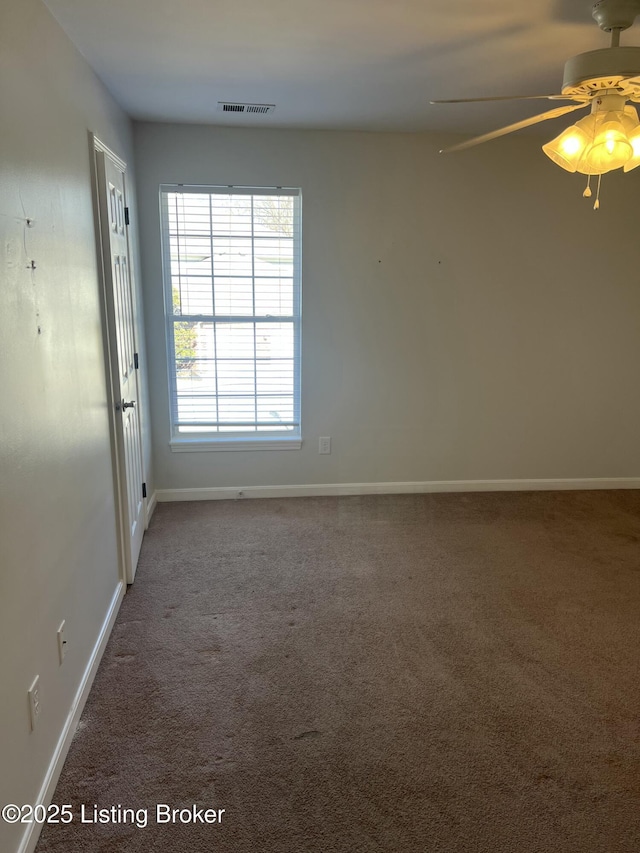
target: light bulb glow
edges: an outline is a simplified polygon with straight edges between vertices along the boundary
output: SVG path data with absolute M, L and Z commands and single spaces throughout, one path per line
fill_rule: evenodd
M 566 156 L 571 157 L 580 151 L 582 147 L 582 143 L 579 136 L 574 133 L 565 138 L 560 144 L 561 150 Z

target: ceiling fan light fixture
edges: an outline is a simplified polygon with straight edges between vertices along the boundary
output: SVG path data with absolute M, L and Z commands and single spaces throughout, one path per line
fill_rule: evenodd
M 542 146 L 543 152 L 555 163 L 562 168 L 569 172 L 575 172 L 577 168 L 577 164 L 580 160 L 584 149 L 588 143 L 585 141 L 581 141 L 579 136 L 576 132 L 575 126 L 571 126 L 554 139 Z
M 622 110 L 596 111 L 568 128 L 552 141 L 543 146 L 543 151 L 558 165 L 570 172 L 577 172 L 588 175 L 601 175 L 624 166 L 627 171 L 640 165 L 640 127 L 636 110 L 630 106 Z
M 592 143 L 585 152 L 579 165 L 579 170 L 585 174 L 600 175 L 622 167 L 632 158 L 634 151 L 622 120 L 623 114 L 617 111 L 606 113 L 598 128 Z
M 542 146 L 543 152 L 555 163 L 568 172 L 576 172 L 585 152 L 594 139 L 595 116 L 591 115 L 566 129 L 554 139 Z
M 627 136 L 631 144 L 633 151 L 631 158 L 624 164 L 624 172 L 628 172 L 640 165 L 640 124 L 638 124 L 634 130 Z

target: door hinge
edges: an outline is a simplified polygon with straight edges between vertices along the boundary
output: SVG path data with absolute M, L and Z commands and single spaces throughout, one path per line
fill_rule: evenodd
M 124 209 L 124 213 L 125 223 L 128 226 L 130 223 L 129 211 L 129 207 L 127 205 Z
M 145 498 L 147 497 L 147 491 L 146 482 L 143 482 L 142 485 L 142 497 Z
M 139 369 L 139 357 L 137 352 L 135 353 L 134 354 L 134 365 L 135 369 Z

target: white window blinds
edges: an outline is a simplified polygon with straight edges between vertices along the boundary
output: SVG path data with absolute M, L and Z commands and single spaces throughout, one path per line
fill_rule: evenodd
M 300 433 L 301 203 L 298 189 L 162 186 L 161 191 L 165 292 L 173 439 L 231 444 L 299 439 Z

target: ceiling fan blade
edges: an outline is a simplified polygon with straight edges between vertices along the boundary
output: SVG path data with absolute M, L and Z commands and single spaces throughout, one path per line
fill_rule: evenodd
M 542 95 L 512 96 L 503 96 L 485 97 L 461 99 L 431 100 L 429 104 L 449 104 L 472 103 L 512 100 L 525 100 L 536 99 L 559 100 L 583 100 L 580 96 L 574 96 L 559 94 L 546 94 Z M 585 95 L 584 100 L 589 99 Z
M 582 102 L 581 104 L 559 107 L 546 112 L 496 130 L 468 140 L 440 151 L 440 153 L 446 153 L 463 150 L 538 123 L 544 121 L 559 117 L 572 111 L 585 108 L 588 104 Z

